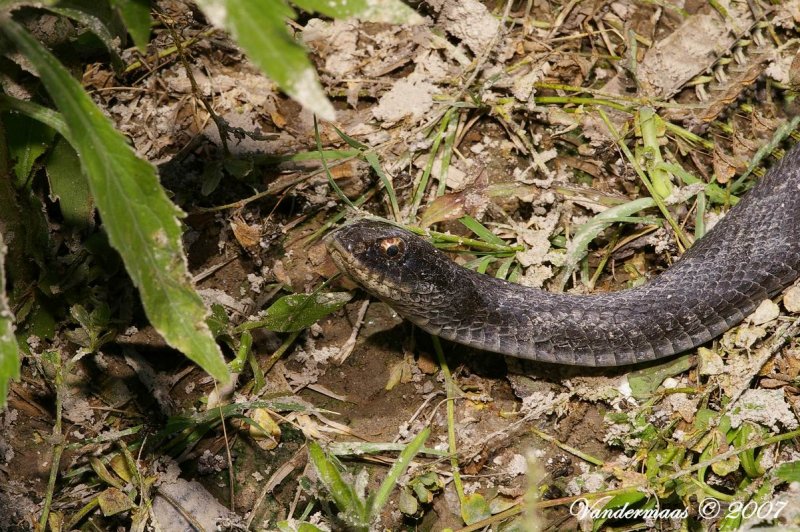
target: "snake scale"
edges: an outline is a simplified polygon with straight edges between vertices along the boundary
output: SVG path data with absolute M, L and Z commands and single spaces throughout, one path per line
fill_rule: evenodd
M 715 338 L 744 319 L 765 299 L 775 295 L 800 276 L 800 144 L 779 161 L 725 217 L 668 269 L 647 284 L 634 288 L 594 295 L 550 293 L 504 281 L 460 267 L 424 239 L 386 222 L 361 219 L 337 230 L 328 237 L 328 249 L 339 268 L 366 289 L 422 329 L 443 338 L 480 349 L 532 360 L 584 366 L 615 366 L 649 361 L 682 352 Z

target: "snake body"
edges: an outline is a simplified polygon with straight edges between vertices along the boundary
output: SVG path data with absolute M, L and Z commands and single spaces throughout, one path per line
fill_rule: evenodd
M 666 271 L 641 287 L 594 295 L 557 294 L 522 286 L 471 271 L 452 262 L 446 255 L 420 237 L 385 222 L 361 220 L 337 229 L 328 239 L 329 250 L 336 264 L 370 293 L 392 306 L 398 313 L 431 334 L 469 346 L 526 359 L 582 366 L 616 366 L 653 360 L 682 352 L 715 338 L 744 319 L 765 299 L 775 295 L 800 276 L 800 146 L 796 146 L 762 178 L 726 216 Z

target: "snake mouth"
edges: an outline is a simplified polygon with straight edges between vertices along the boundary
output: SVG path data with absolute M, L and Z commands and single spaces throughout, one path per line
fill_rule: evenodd
M 357 222 L 342 227 L 332 232 L 324 238 L 329 254 L 339 270 L 361 286 L 369 293 L 380 298 L 387 297 L 392 288 L 391 283 L 381 271 L 365 266 L 363 254 L 368 250 L 368 242 L 372 235 L 364 235 L 362 226 Z
M 342 273 L 348 273 L 351 267 L 354 263 L 354 259 L 352 255 L 348 253 L 340 243 L 333 241 L 327 243 L 329 253 L 333 261 Z
M 347 272 L 354 263 L 355 259 L 348 245 L 343 242 L 342 237 L 347 235 L 341 235 L 342 229 L 338 229 L 325 237 L 324 241 L 330 255 L 341 271 Z

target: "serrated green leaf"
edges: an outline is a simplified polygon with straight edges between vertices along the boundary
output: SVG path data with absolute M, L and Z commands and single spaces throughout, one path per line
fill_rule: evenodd
M 13 112 L 3 113 L 3 122 L 8 135 L 7 143 L 9 155 L 14 161 L 14 171 L 16 178 L 16 187 L 22 187 L 30 183 L 29 178 L 35 162 L 48 148 L 54 137 L 55 131 L 43 123 L 23 114 Z
M 153 325 L 170 345 L 182 352 L 217 379 L 228 380 L 229 374 L 224 359 L 205 322 L 207 312 L 200 297 L 191 286 L 187 265 L 181 242 L 181 228 L 177 218 L 184 214 L 170 202 L 158 180 L 153 166 L 137 157 L 125 140 L 54 56 L 17 23 L 6 16 L 0 18 L 0 28 L 34 66 L 50 96 L 62 114 L 70 132 L 68 136 L 78 154 L 110 242 L 122 257 L 128 272 L 140 292 L 145 312 Z
M 353 296 L 348 292 L 333 292 L 318 294 L 293 294 L 280 298 L 267 309 L 265 319 L 259 324 L 270 330 L 278 332 L 293 332 L 302 330 L 310 326 L 322 318 L 344 306 Z
M 198 0 L 198 4 L 212 23 L 216 26 L 227 30 L 244 50 L 250 59 L 286 93 L 314 113 L 326 120 L 333 120 L 335 116 L 334 108 L 326 96 L 320 84 L 313 66 L 304 49 L 292 36 L 286 27 L 285 20 L 295 18 L 295 12 L 282 0 Z
M 136 46 L 140 52 L 145 53 L 149 40 L 152 21 L 150 14 L 150 0 L 111 0 L 111 5 L 117 8 L 124 23 Z
M 14 317 L 11 311 L 6 295 L 5 284 L 5 261 L 6 249 L 1 232 L 0 235 L 0 409 L 5 408 L 10 379 L 19 379 L 19 353 L 17 341 L 14 332 Z
M 354 17 L 365 21 L 404 24 L 419 24 L 423 19 L 409 7 L 398 0 L 341 0 L 334 2 L 327 0 L 294 0 L 293 3 L 306 11 L 315 12 L 334 18 Z
M 45 166 L 50 186 L 51 197 L 58 199 L 61 212 L 65 222 L 69 225 L 80 228 L 91 226 L 93 221 L 94 202 L 89 189 L 89 185 L 81 170 L 81 163 L 75 150 L 62 136 L 56 142 L 48 158 Z

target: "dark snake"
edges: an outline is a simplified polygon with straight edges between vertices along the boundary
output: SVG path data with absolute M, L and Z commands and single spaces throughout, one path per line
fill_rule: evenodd
M 545 292 L 483 275 L 457 265 L 424 239 L 388 223 L 362 219 L 336 230 L 328 238 L 328 249 L 339 267 L 371 294 L 386 302 L 401 315 L 429 333 L 476 348 L 527 359 L 582 366 L 614 366 L 644 362 L 686 351 L 711 340 L 743 320 L 764 300 L 780 292 L 800 276 L 800 144 L 770 170 L 725 217 L 668 269 L 651 281 L 639 287 L 594 295 L 580 295 Z

